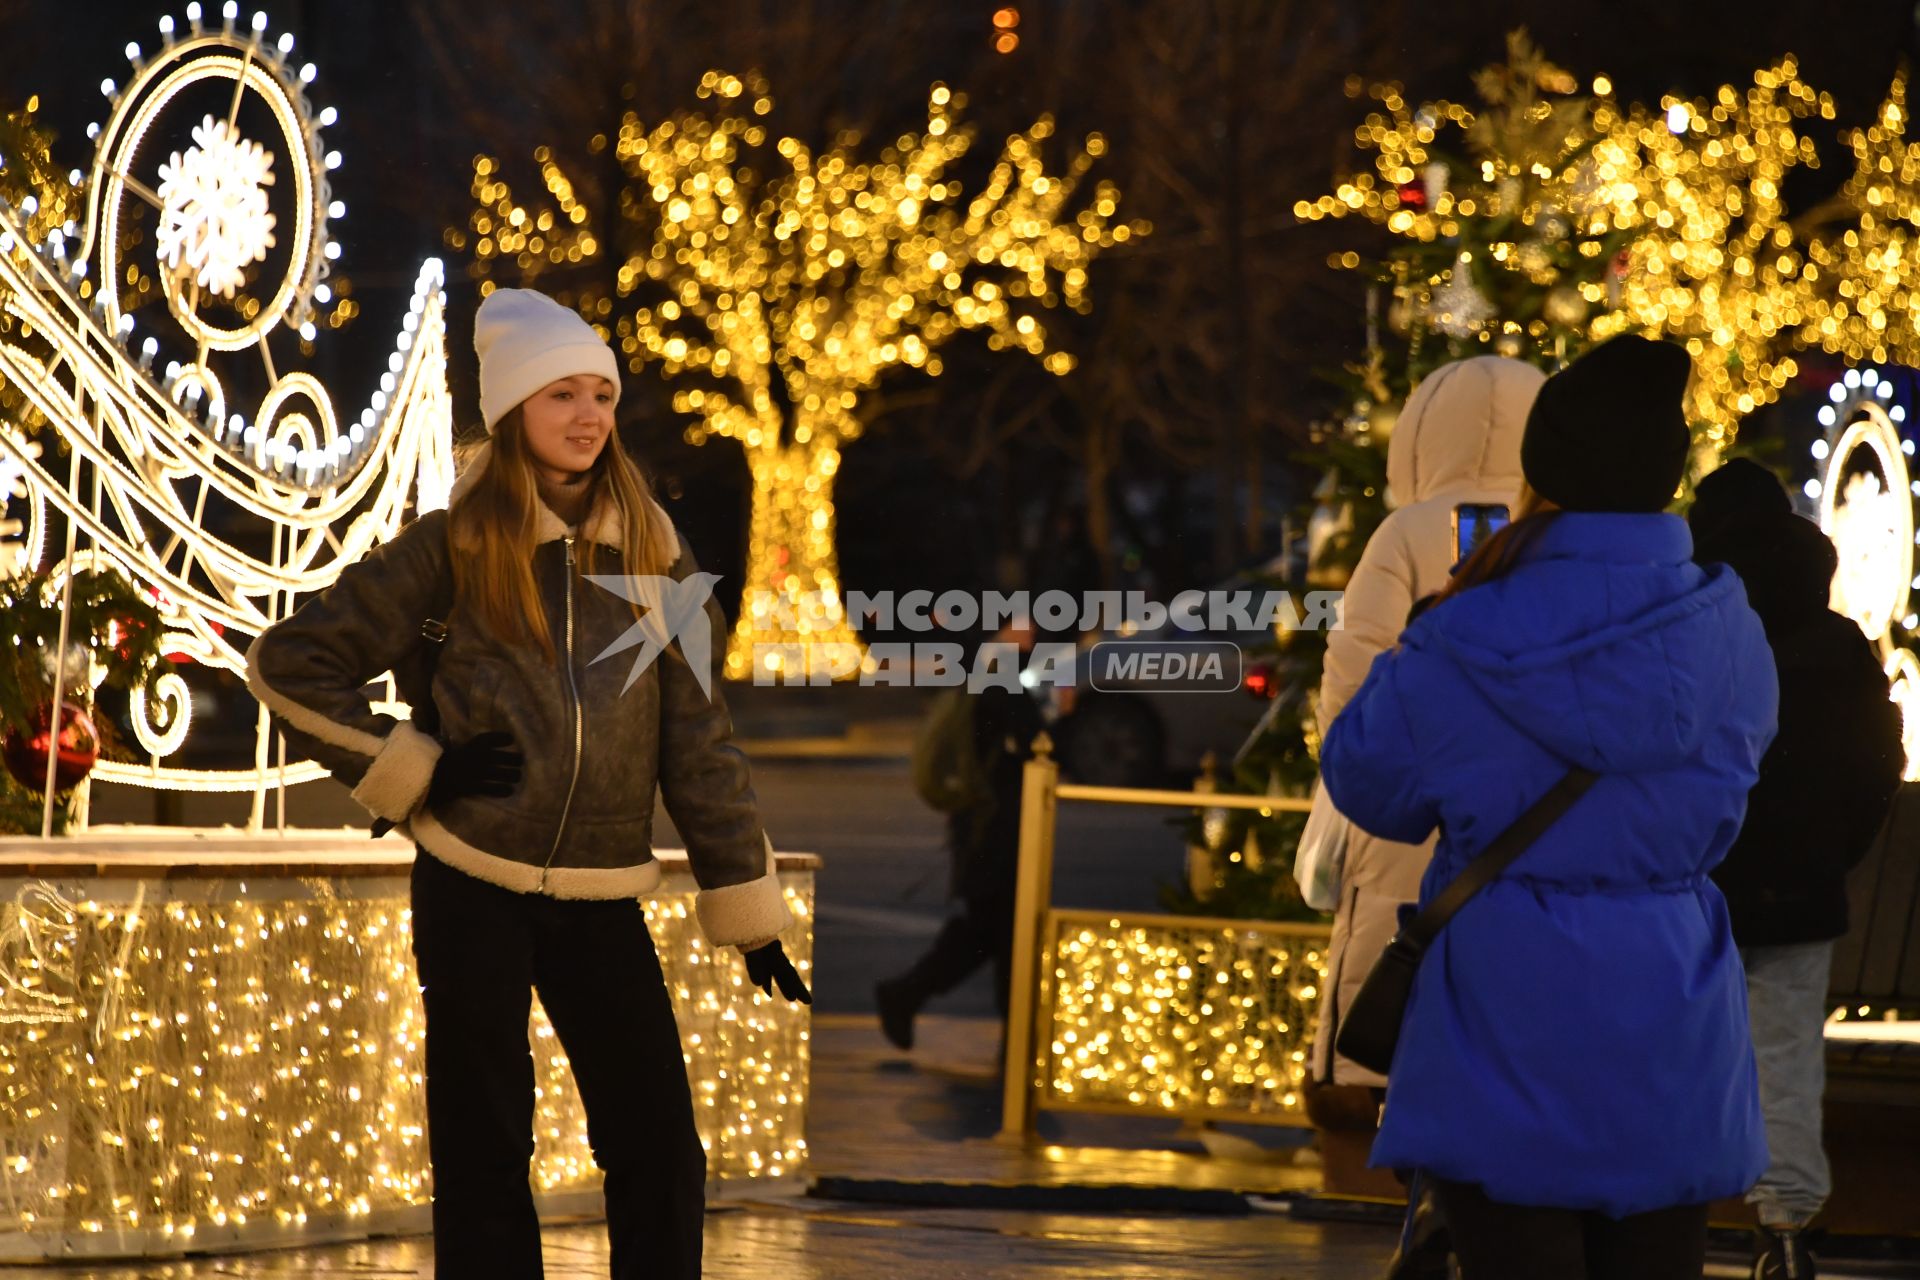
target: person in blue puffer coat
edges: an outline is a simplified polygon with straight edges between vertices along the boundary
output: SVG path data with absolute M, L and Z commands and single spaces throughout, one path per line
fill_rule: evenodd
M 1324 739 L 1322 779 L 1341 812 L 1378 837 L 1417 845 L 1437 828 L 1442 834 L 1421 890 L 1424 905 L 1573 766 L 1599 774 L 1591 789 L 1443 929 L 1418 971 L 1395 1055 L 1374 1164 L 1425 1171 L 1447 1215 L 1465 1280 L 1699 1277 L 1704 1261 L 1707 1202 L 1747 1191 L 1767 1165 L 1741 965 L 1724 900 L 1709 875 L 1738 833 L 1759 762 L 1776 730 L 1777 679 L 1764 631 L 1731 569 L 1694 565 L 1688 525 L 1664 512 L 1683 474 L 1689 439 L 1682 404 L 1691 361 L 1677 346 L 1625 335 L 1595 348 L 1545 382 L 1528 417 L 1521 453 L 1525 483 L 1516 520 L 1476 551 L 1446 590 L 1379 659 Z

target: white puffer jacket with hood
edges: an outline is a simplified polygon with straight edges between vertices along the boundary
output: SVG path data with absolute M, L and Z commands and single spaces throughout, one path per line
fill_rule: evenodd
M 1520 448 L 1527 416 L 1545 375 L 1533 366 L 1493 355 L 1450 363 L 1434 371 L 1416 387 L 1399 416 L 1388 449 L 1388 501 L 1395 508 L 1369 540 L 1343 596 L 1341 627 L 1330 634 L 1317 710 L 1322 736 L 1361 685 L 1376 656 L 1395 645 L 1414 602 L 1445 587 L 1456 559 L 1451 513 L 1462 503 L 1515 503 L 1522 483 Z M 1312 1077 L 1320 1083 L 1380 1086 L 1385 1079 L 1334 1053 L 1340 1014 L 1356 995 L 1368 971 L 1396 932 L 1400 906 L 1417 901 L 1421 879 L 1432 855 L 1433 839 L 1417 847 L 1380 839 L 1354 827 L 1347 848 L 1328 959 L 1328 977 L 1313 1046 Z

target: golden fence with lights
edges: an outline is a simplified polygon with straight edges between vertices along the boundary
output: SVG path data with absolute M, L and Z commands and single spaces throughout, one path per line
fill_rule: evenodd
M 1038 1111 L 1094 1111 L 1305 1126 L 1302 1092 L 1330 930 L 1325 925 L 1062 909 L 1051 905 L 1057 803 L 1068 801 L 1194 808 L 1234 807 L 1305 811 L 1307 799 L 1061 784 L 1049 737 L 1042 733 L 1025 767 L 1001 1137 L 1010 1142 L 1030 1139 Z
M 1041 1105 L 1053 1110 L 1156 1111 L 1188 1118 L 1220 1118 L 1241 1122 L 1304 1123 L 1302 1092 L 1319 987 L 1325 976 L 1325 926 L 1173 916 L 1118 916 L 1100 912 L 1053 910 L 1047 915 L 1048 997 L 1040 1002 Z
M 430 1192 L 423 1089 L 424 1023 L 411 951 L 407 855 L 345 855 L 334 849 L 288 855 L 278 867 L 248 854 L 238 874 L 209 859 L 137 866 L 82 861 L 63 876 L 46 854 L 0 853 L 0 1260 L 178 1252 L 263 1245 L 422 1227 Z M 810 1023 L 804 1007 L 771 1001 L 749 986 L 736 953 L 707 945 L 692 917 L 693 883 L 682 862 L 669 862 L 667 879 L 645 908 L 676 1008 L 711 1181 L 794 1179 L 805 1172 Z M 536 1002 L 530 1030 L 536 1078 L 534 1188 L 555 1208 L 578 1192 L 596 1206 L 599 1182 L 566 1056 Z M 812 859 L 784 857 L 780 866 L 797 925 L 784 941 L 804 974 L 811 963 Z

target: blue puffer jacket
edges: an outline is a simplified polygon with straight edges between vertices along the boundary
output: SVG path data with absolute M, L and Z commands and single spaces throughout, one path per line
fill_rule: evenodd
M 1443 834 L 1421 891 L 1425 903 L 1574 764 L 1601 774 L 1594 787 L 1505 873 L 1452 919 L 1420 967 L 1392 1071 L 1375 1165 L 1422 1168 L 1445 1179 L 1478 1184 L 1497 1202 L 1628 1214 L 1744 1193 L 1767 1164 L 1742 974 L 1722 895 L 1707 876 L 1737 835 L 1758 764 L 1774 732 L 1778 687 L 1766 638 L 1732 571 L 1690 564 L 1690 532 L 1679 518 L 1663 515 L 1561 514 L 1512 573 L 1427 611 L 1371 668 L 1367 680 L 1325 737 L 1323 779 L 1339 809 L 1374 835 L 1415 845 L 1438 825 Z

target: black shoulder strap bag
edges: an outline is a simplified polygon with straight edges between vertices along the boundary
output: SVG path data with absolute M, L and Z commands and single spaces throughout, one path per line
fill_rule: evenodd
M 1424 909 L 1399 932 L 1372 967 L 1356 997 L 1340 1019 L 1335 1048 L 1340 1055 L 1373 1072 L 1387 1075 L 1397 1046 L 1413 980 L 1423 956 L 1446 923 L 1478 893 L 1516 861 L 1555 822 L 1590 788 L 1598 775 L 1578 768 L 1569 771 L 1554 787 L 1507 828 Z

